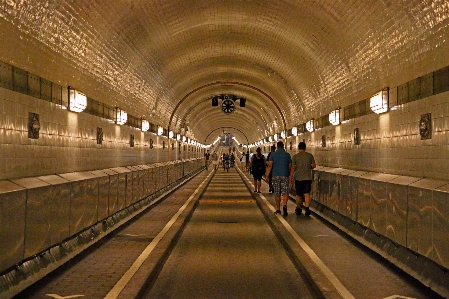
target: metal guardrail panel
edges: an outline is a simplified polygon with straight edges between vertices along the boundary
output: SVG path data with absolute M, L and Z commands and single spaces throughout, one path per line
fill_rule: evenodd
M 433 205 L 432 230 L 432 237 L 433 235 L 432 244 L 432 253 L 431 258 L 438 263 L 447 268 L 449 268 L 449 184 L 439 187 L 433 191 Z
M 118 173 L 110 169 L 102 169 L 101 171 L 109 176 L 109 184 L 107 189 L 108 195 L 108 214 L 109 216 L 113 214 L 118 211 L 117 204 L 118 206 L 118 177 L 119 177 Z
M 387 183 L 386 219 L 386 236 L 396 243 L 406 246 L 407 234 L 408 197 L 408 188 L 407 186 L 421 179 L 420 178 L 404 176 L 400 176 Z
M 26 217 L 26 189 L 9 181 L 0 181 L 0 217 L 2 224 L 0 227 L 0 239 L 2 243 L 0 247 L 0 270 L 8 268 L 23 260 L 24 256 L 25 223 Z
M 408 206 L 407 229 L 407 247 L 415 251 L 428 257 L 430 257 L 425 254 L 429 254 L 432 247 L 432 240 L 431 236 L 432 224 L 432 208 L 431 204 L 432 194 L 432 190 L 419 188 L 420 187 L 408 186 Z
M 70 213 L 70 235 L 75 234 L 92 225 L 97 222 L 98 192 L 98 179 L 92 174 L 88 172 L 78 172 L 74 173 L 61 174 L 60 176 L 70 181 L 71 181 L 71 190 Z
M 407 247 L 427 257 L 431 258 L 433 245 L 432 236 L 433 214 L 434 209 L 433 206 L 433 190 L 446 184 L 447 182 L 439 180 L 429 179 L 423 179 L 409 185 L 408 190 L 408 208 L 407 231 Z
M 127 188 L 127 184 L 128 180 L 127 176 L 131 171 L 128 169 L 124 167 L 118 167 L 114 168 L 109 169 L 117 173 L 118 173 L 117 190 L 117 200 L 116 211 L 121 210 L 125 208 L 126 206 Z
M 25 242 L 26 246 L 25 251 L 25 256 L 30 256 L 38 253 L 54 244 L 56 244 L 69 237 L 70 198 L 70 182 L 62 177 L 55 175 L 36 177 L 41 183 L 29 181 L 24 183 L 28 184 L 26 229 Z M 46 184 L 40 186 L 42 182 Z
M 97 170 L 95 171 L 91 171 L 89 172 L 98 178 L 98 197 L 97 216 L 98 220 L 101 220 L 108 217 L 109 215 L 109 191 L 110 179 L 108 174 L 101 170 Z

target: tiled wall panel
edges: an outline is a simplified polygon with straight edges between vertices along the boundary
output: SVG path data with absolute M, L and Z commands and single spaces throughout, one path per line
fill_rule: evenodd
M 126 126 L 118 126 L 98 117 L 83 113 L 77 114 L 68 111 L 55 104 L 9 90 L 0 87 L 0 179 L 11 179 L 76 171 L 82 171 L 104 169 L 112 166 L 145 164 L 157 162 L 157 159 L 168 160 L 168 149 L 163 149 L 159 144 L 166 139 Z M 40 122 L 39 139 L 28 139 L 28 112 L 38 113 Z M 103 145 L 98 145 L 96 141 L 97 127 L 102 127 L 104 132 Z M 131 148 L 129 144 L 129 136 L 132 132 L 136 136 L 135 147 Z M 150 134 L 155 142 L 153 150 L 149 148 L 149 138 Z M 52 87 L 50 81 L 48 100 L 52 100 Z M 61 91 L 53 95 L 53 99 L 58 100 L 57 96 Z M 176 148 L 170 152 L 177 154 Z M 195 155 L 201 156 L 201 152 Z M 41 85 L 45 89 L 45 84 Z

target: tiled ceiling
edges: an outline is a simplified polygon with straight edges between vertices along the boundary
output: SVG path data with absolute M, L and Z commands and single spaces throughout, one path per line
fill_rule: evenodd
M 209 143 L 224 131 L 232 133 L 242 142 L 253 142 L 267 136 L 328 113 L 336 107 L 348 105 L 364 98 L 386 86 L 401 83 L 449 64 L 448 28 L 449 4 L 444 0 L 295 0 L 65 0 L 7 0 L 0 3 L 0 37 L 2 41 L 0 59 L 59 84 L 74 86 L 96 100 L 117 106 L 136 116 L 142 116 L 177 133 L 186 124 L 194 138 L 201 142 Z M 221 112 L 221 107 L 212 107 L 210 97 L 220 94 L 233 94 L 247 99 L 246 107 L 236 107 L 236 112 L 228 116 Z

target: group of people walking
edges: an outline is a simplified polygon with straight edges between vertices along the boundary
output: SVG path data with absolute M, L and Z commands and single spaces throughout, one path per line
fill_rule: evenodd
M 276 209 L 276 213 L 281 214 L 280 206 L 282 197 L 283 207 L 283 214 L 288 216 L 287 204 L 290 185 L 294 184 L 296 192 L 296 204 L 295 213 L 299 215 L 302 214 L 302 207 L 304 206 L 306 216 L 310 215 L 310 205 L 311 199 L 310 195 L 313 177 L 312 169 L 316 167 L 314 156 L 310 153 L 306 152 L 306 143 L 301 141 L 298 145 L 298 152 L 292 157 L 285 151 L 283 141 L 277 142 L 277 150 L 270 155 L 266 172 L 266 180 L 269 184 L 271 180 L 275 197 Z M 270 173 L 272 177 L 270 180 Z
M 298 152 L 292 157 L 284 148 L 284 143 L 280 140 L 276 145 L 271 146 L 270 151 L 266 159 L 259 146 L 250 159 L 249 151 L 244 156 L 246 168 L 252 173 L 254 180 L 254 192 L 260 193 L 261 183 L 263 175 L 265 175 L 265 179 L 269 186 L 269 193 L 274 193 L 275 199 L 276 213 L 281 215 L 281 201 L 283 205 L 282 210 L 284 216 L 288 215 L 287 205 L 290 187 L 294 185 L 296 192 L 296 204 L 295 213 L 300 216 L 304 207 L 306 217 L 310 215 L 311 190 L 313 177 L 312 171 L 316 166 L 315 157 L 310 153 L 306 152 L 306 143 L 301 141 L 298 145 Z M 218 164 L 218 157 L 215 151 L 212 155 L 212 162 L 217 170 Z M 210 156 L 209 151 L 205 154 L 206 164 L 206 168 Z
M 283 141 L 278 141 L 276 147 L 272 146 L 265 162 L 265 156 L 261 154 L 261 149 L 257 148 L 256 152 L 251 159 L 252 172 L 254 179 L 255 192 L 260 193 L 261 179 L 265 173 L 265 179 L 269 186 L 269 192 L 275 195 L 276 213 L 281 214 L 281 199 L 283 204 L 282 210 L 284 215 L 288 215 L 287 205 L 290 187 L 294 184 L 296 192 L 296 204 L 295 213 L 298 215 L 302 214 L 302 207 L 304 207 L 306 216 L 310 216 L 310 205 L 311 199 L 310 194 L 312 185 L 313 175 L 312 171 L 316 166 L 314 156 L 310 153 L 306 152 L 306 143 L 301 141 L 298 145 L 298 152 L 292 158 L 289 153 L 285 151 Z M 267 165 L 266 169 L 263 165 Z
M 216 151 L 212 151 L 214 152 L 211 154 L 208 149 L 204 155 L 206 171 L 211 163 L 214 168 L 216 171 L 219 165 L 219 157 Z M 235 157 L 234 153 L 230 153 L 230 154 L 223 153 L 221 157 L 221 165 L 222 163 L 224 169 L 231 167 L 233 167 L 235 163 Z

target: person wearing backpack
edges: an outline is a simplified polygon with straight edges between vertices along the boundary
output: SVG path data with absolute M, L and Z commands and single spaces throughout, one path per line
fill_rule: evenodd
M 265 156 L 261 154 L 261 149 L 259 146 L 256 151 L 256 154 L 253 155 L 251 161 L 251 168 L 254 179 L 254 188 L 255 188 L 254 192 L 258 193 L 262 193 L 260 191 L 262 176 L 264 175 L 265 171 Z

